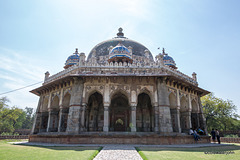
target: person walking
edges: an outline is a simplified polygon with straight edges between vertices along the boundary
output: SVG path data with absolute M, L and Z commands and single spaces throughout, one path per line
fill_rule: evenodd
M 214 129 L 214 127 L 211 132 L 212 140 L 215 144 L 216 137 L 216 133 Z
M 216 129 L 216 135 L 218 143 L 219 145 L 220 143 L 220 137 L 218 129 Z

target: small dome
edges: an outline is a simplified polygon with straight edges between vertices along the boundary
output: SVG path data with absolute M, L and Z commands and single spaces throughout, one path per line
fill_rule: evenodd
M 163 58 L 163 60 L 164 64 L 176 69 L 177 69 L 176 64 L 172 57 L 168 56 L 168 54 L 165 54 Z
M 132 63 L 132 55 L 129 49 L 122 44 L 120 43 L 118 43 L 118 45 L 111 49 L 109 53 L 109 60 L 107 61 L 112 62 L 128 62 Z
M 78 64 L 79 60 L 79 55 L 77 47 L 75 53 L 72 54 L 74 55 L 70 55 L 66 61 L 64 68 L 66 69 L 76 64 Z
M 166 65 L 175 69 L 177 69 L 176 64 L 172 57 L 168 56 L 167 52 L 166 54 L 165 51 L 165 50 L 164 47 L 162 52 L 164 53 L 162 53 L 163 57 L 163 61 L 164 65 Z

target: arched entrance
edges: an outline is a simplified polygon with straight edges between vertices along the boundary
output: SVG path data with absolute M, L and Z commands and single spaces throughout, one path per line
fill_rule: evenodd
M 136 109 L 136 123 L 137 131 L 140 132 L 149 132 L 153 131 L 154 125 L 153 126 L 154 121 L 152 105 L 151 104 L 151 100 L 148 94 L 144 93 L 142 93 L 138 95 L 138 103 Z
M 90 98 L 89 96 L 88 104 L 86 112 L 86 125 L 87 131 L 102 131 L 103 129 L 104 114 L 103 101 L 103 97 L 100 93 L 96 92 L 92 94 L 91 94 Z
M 115 94 L 112 98 L 110 106 L 110 131 L 120 131 L 118 132 L 130 131 L 129 123 L 130 119 L 130 109 L 128 99 L 126 96 L 121 93 L 117 93 L 119 94 Z

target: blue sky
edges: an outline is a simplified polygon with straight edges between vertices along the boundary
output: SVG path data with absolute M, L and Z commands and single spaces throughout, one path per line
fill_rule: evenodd
M 160 0 L 123 0 L 119 1 L 109 0 L 65 0 L 53 0 L 49 1 L 45 0 L 38 1 L 26 0 L 17 1 L 9 0 L 8 1 L 0 0 L 0 93 L 1 93 L 31 84 L 42 81 L 47 70 L 52 75 L 62 70 L 67 57 L 73 53 L 76 47 L 81 52 L 88 54 L 94 46 L 104 40 L 115 37 L 118 28 L 122 27 L 126 37 L 137 41 L 145 45 L 152 53 L 154 57 L 159 53 L 158 47 L 164 47 L 169 55 L 173 57 L 180 71 L 191 76 L 192 72 L 196 72 L 199 84 L 199 86 L 212 92 L 218 97 L 231 100 L 238 108 L 238 114 L 240 114 L 240 100 L 239 96 L 240 86 L 238 81 L 240 80 L 239 46 L 240 42 L 240 2 L 236 0 Z M 10 105 L 15 105 L 22 108 L 26 106 L 36 108 L 39 98 L 28 91 L 37 87 L 41 84 L 1 96 L 7 96 L 11 101 Z

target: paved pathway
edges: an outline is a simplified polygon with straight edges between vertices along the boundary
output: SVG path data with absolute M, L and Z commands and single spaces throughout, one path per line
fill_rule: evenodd
M 108 146 L 104 146 L 104 147 L 100 152 L 94 159 L 95 160 L 142 160 L 141 156 L 138 153 L 135 149 L 134 146 L 130 145 L 106 145 Z

